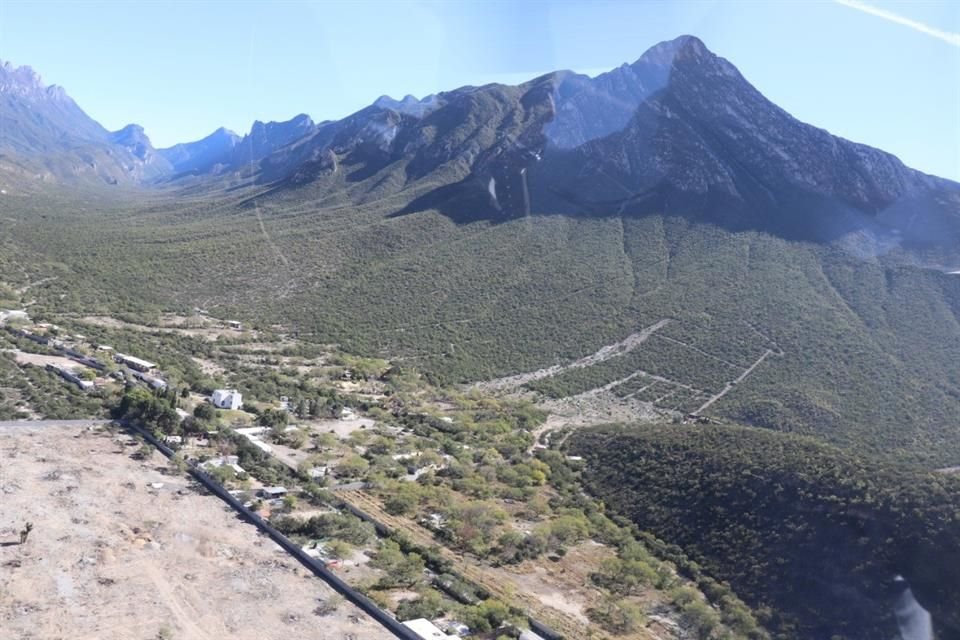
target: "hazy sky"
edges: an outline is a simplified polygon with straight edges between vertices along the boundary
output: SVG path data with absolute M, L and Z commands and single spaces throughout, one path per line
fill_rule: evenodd
M 652 44 L 687 33 L 697 35 L 716 53 L 730 60 L 767 96 L 799 118 L 842 136 L 891 151 L 919 169 L 960 180 L 960 2 L 805 1 L 747 2 L 536 1 L 532 0 L 345 2 L 59 2 L 0 0 L 0 59 L 35 67 L 47 82 L 62 85 L 87 112 L 111 130 L 133 121 L 143 125 L 157 147 L 200 138 L 222 125 L 244 134 L 254 120 L 285 120 L 303 111 L 317 120 L 341 118 L 381 96 L 422 95 L 467 84 L 521 81 L 550 70 L 569 68 L 593 74 L 636 59 Z

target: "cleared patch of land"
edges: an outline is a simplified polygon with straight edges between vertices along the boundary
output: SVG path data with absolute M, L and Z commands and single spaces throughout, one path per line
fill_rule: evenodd
M 68 358 L 61 356 L 32 353 L 14 350 L 15 361 L 19 364 L 30 364 L 41 367 L 51 364 L 63 368 L 74 371 L 78 371 L 84 369 L 82 365 Z
M 662 319 L 656 323 L 637 332 L 631 334 L 621 341 L 613 344 L 604 346 L 591 355 L 579 359 L 566 365 L 555 365 L 535 371 L 478 383 L 474 387 L 486 391 L 500 391 L 514 389 L 530 382 L 557 375 L 571 370 L 589 367 L 606 361 L 614 357 L 622 355 L 638 347 L 657 331 L 669 324 L 670 319 Z
M 248 524 L 239 520 L 217 498 L 199 493 L 186 476 L 166 474 L 166 461 L 156 453 L 139 462 L 130 457 L 139 448 L 129 436 L 74 426 L 16 427 L 0 427 L 0 568 L 0 628 L 2 637 L 49 640 L 59 638 L 110 640 L 157 637 L 165 628 L 176 640 L 313 638 L 326 640 L 391 638 L 390 634 L 350 604 L 341 602 L 334 613 L 319 618 L 313 610 L 335 595 L 329 587 L 311 575 Z M 29 520 L 34 528 L 26 544 L 17 545 L 19 531 Z

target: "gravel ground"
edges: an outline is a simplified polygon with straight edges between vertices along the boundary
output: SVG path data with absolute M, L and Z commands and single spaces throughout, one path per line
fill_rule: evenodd
M 157 453 L 143 462 L 130 458 L 137 447 L 127 435 L 71 426 L 0 427 L 0 637 L 5 639 L 152 640 L 164 635 L 175 640 L 285 640 L 292 638 L 335 640 L 374 640 L 393 636 L 353 606 L 342 601 L 334 614 L 320 617 L 313 610 L 335 593 L 211 495 L 201 495 L 186 476 L 167 475 L 165 459 Z M 28 520 L 35 525 L 26 544 L 18 545 L 18 532 Z

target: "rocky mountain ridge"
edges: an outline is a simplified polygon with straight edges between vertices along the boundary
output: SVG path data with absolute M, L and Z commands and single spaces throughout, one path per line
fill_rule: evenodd
M 797 239 L 830 240 L 865 228 L 898 241 L 941 244 L 960 240 L 960 185 L 910 169 L 891 154 L 837 137 L 799 121 L 765 98 L 730 62 L 712 53 L 698 38 L 685 36 L 655 45 L 636 60 L 593 78 L 567 71 L 554 72 L 518 86 L 465 87 L 423 98 L 382 96 L 370 106 L 341 120 L 316 123 L 304 113 L 284 122 L 255 122 L 243 138 L 221 129 L 201 140 L 155 151 L 141 127 L 131 125 L 111 135 L 85 114 L 60 88 L 46 87 L 30 68 L 0 67 L 0 92 L 4 97 L 4 147 L 11 153 L 4 161 L 39 167 L 43 179 L 92 178 L 114 184 L 173 183 L 189 176 L 193 184 L 224 174 L 242 182 L 268 184 L 277 189 L 343 190 L 348 201 L 363 197 L 364 191 L 416 192 L 405 212 L 431 206 L 491 219 L 536 214 L 616 215 L 671 211 L 706 217 L 731 228 L 760 228 Z M 208 188 L 222 188 L 214 179 Z

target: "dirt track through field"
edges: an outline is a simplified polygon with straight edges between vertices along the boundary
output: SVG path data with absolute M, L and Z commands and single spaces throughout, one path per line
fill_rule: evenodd
M 533 381 L 563 373 L 570 370 L 592 366 L 603 362 L 612 358 L 626 354 L 642 344 L 655 333 L 670 323 L 670 319 L 662 319 L 656 323 L 637 332 L 631 334 L 620 342 L 604 346 L 592 354 L 565 365 L 556 365 L 535 371 L 496 379 L 475 384 L 474 387 L 486 392 L 511 390 Z

